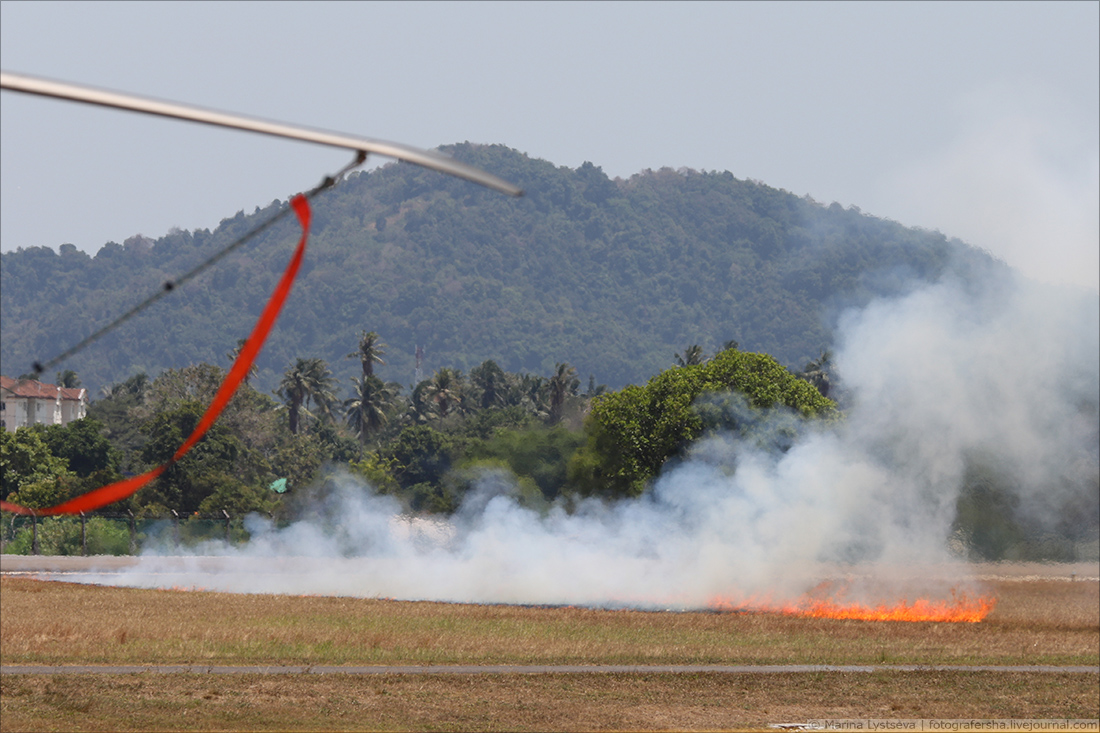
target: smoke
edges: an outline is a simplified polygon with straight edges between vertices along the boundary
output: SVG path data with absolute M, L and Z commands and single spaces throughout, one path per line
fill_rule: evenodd
M 884 457 L 896 475 L 909 476 L 923 505 L 952 508 L 968 461 L 983 456 L 1013 477 L 1022 515 L 1043 526 L 1052 524 L 1056 511 L 1089 486 L 1095 503 L 1098 468 L 1098 404 L 1100 400 L 1100 349 L 1098 345 L 1100 302 L 1095 294 L 1046 286 L 1009 275 L 977 289 L 954 281 L 927 288 L 895 301 L 879 301 L 843 320 L 837 367 L 857 389 L 857 402 L 850 413 L 853 442 Z
M 737 399 L 715 400 L 751 427 L 738 437 L 722 433 L 701 441 L 637 500 L 615 503 L 583 502 L 571 513 L 555 506 L 545 513 L 522 507 L 506 474 L 487 472 L 452 519 L 403 517 L 398 504 L 347 475 L 336 479 L 337 490 L 309 516 L 282 529 L 255 515 L 245 521 L 252 540 L 241 547 L 212 542 L 192 550 L 198 556 L 180 559 L 171 542 L 154 548 L 129 572 L 92 581 L 123 585 L 474 602 L 685 608 L 700 608 L 719 598 L 784 600 L 805 593 L 824 578 L 862 579 L 853 595 L 911 597 L 919 577 L 922 592 L 943 595 L 966 574 L 950 541 L 959 497 L 975 457 L 993 462 L 1011 481 L 1015 511 L 1038 526 L 1056 528 L 1074 502 L 1097 505 L 1100 384 L 1099 308 L 1096 296 L 999 275 L 981 285 L 950 280 L 847 312 L 840 319 L 836 361 L 847 410 L 837 423 L 797 428 L 790 415 L 752 413 Z M 925 569 L 933 566 L 944 583 L 931 588 Z
M 901 165 L 880 185 L 881 210 L 897 211 L 904 220 L 937 222 L 940 228 L 989 251 L 1034 279 L 1053 284 L 1071 284 L 1096 290 L 1100 285 L 1100 157 L 1095 116 L 1083 118 L 1074 101 L 1060 97 L 1053 89 L 1025 80 L 989 85 L 958 99 L 955 106 L 956 132 L 936 150 L 923 151 L 916 160 Z

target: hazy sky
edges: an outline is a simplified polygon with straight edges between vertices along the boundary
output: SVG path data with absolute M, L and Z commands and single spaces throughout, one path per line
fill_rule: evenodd
M 614 177 L 667 166 L 717 170 L 940 232 L 988 249 L 1036 278 L 1098 287 L 1100 261 L 1100 2 L 906 3 L 629 3 L 401 3 L 4 2 L 0 4 L 0 64 L 4 69 L 426 147 L 462 141 L 502 144 L 570 168 L 589 160 Z M 159 238 L 171 228 L 214 228 L 221 219 L 308 188 L 351 157 L 326 148 L 4 92 L 0 109 L 2 152 L 0 243 L 3 249 L 70 242 L 89 252 L 137 233 Z

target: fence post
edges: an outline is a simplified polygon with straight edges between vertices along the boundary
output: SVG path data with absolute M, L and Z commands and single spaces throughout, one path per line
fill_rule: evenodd
M 81 530 L 81 556 L 87 556 L 87 545 L 86 522 L 86 517 L 84 512 L 80 512 Z
M 172 509 L 171 512 L 173 516 L 174 536 L 175 544 L 178 548 L 181 541 L 179 523 L 179 516 L 176 510 Z
M 136 520 L 132 510 L 126 510 L 129 515 L 130 537 L 130 555 L 136 554 Z
M 225 518 L 225 538 L 227 546 L 230 542 L 230 516 L 227 511 L 223 509 L 222 512 Z
M 38 533 L 37 513 L 32 510 L 32 554 L 38 556 L 40 552 Z

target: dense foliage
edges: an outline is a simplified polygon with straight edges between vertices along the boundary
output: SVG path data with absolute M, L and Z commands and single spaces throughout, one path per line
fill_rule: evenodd
M 644 386 L 632 386 L 597 399 L 586 422 L 590 440 L 574 460 L 571 477 L 583 493 L 638 497 L 666 462 L 707 431 L 718 429 L 751 439 L 751 429 L 761 411 L 784 406 L 803 418 L 834 411 L 835 405 L 808 382 L 792 375 L 770 356 L 743 352 L 729 347 L 706 363 L 688 364 L 659 373 Z
M 718 423 L 697 396 L 715 392 L 743 394 L 752 406 L 790 405 L 806 417 L 832 405 L 809 382 L 795 377 L 770 357 L 727 349 L 708 362 L 697 345 L 689 347 L 693 364 L 667 370 L 642 387 L 610 393 L 591 382 L 584 393 L 572 366 L 559 362 L 548 377 L 506 372 L 490 359 L 467 373 L 444 366 L 406 395 L 398 384 L 385 384 L 372 374 L 351 379 L 357 395 L 340 405 L 331 396 L 333 381 L 326 363 L 320 358 L 296 358 L 286 369 L 276 400 L 244 383 L 219 419 L 194 448 L 147 488 L 108 510 L 151 516 L 260 512 L 272 515 L 301 508 L 329 489 L 325 481 L 341 469 L 357 474 L 379 492 L 396 496 L 409 511 L 453 512 L 488 474 L 531 507 L 542 507 L 580 493 L 610 498 L 638 492 L 676 449 Z M 226 373 L 219 367 L 203 364 L 163 372 L 155 380 L 139 375 L 107 389 L 91 406 L 90 417 L 68 424 L 3 431 L 3 498 L 34 507 L 48 506 L 110 481 L 167 463 L 198 422 Z M 592 464 L 594 451 L 622 455 L 616 444 L 643 446 L 645 455 L 632 456 L 631 493 L 599 475 L 568 474 L 578 455 Z M 364 333 L 359 352 L 364 373 L 383 360 L 387 347 L 376 332 Z M 638 392 L 656 395 L 644 405 L 644 414 L 628 414 Z
M 416 347 L 424 348 L 423 375 L 447 367 L 467 371 L 489 358 L 506 371 L 549 374 L 560 361 L 615 388 L 642 381 L 672 363 L 674 352 L 690 343 L 712 352 L 733 338 L 748 350 L 770 353 L 787 367 L 799 367 L 831 345 L 831 313 L 915 278 L 930 280 L 985 255 L 941 235 L 816 202 L 726 173 L 662 169 L 612 181 L 591 162 L 572 170 L 501 147 L 460 144 L 445 151 L 517 183 L 528 191 L 519 201 L 412 165 L 394 164 L 353 176 L 317 200 L 310 248 L 294 290 L 261 358 L 253 382 L 264 393 L 277 388 L 288 363 L 305 356 L 324 359 L 341 386 L 362 370 L 357 357 L 346 358 L 357 337 L 371 328 L 386 336 L 390 352 L 373 377 L 408 385 L 416 381 Z M 1 255 L 0 357 L 12 376 L 54 356 L 287 205 L 275 201 L 266 208 L 225 219 L 215 231 L 174 231 L 156 240 L 137 235 L 120 244 L 107 242 L 94 257 L 66 244 L 49 243 Z M 227 364 L 226 354 L 251 328 L 298 238 L 288 217 L 62 366 L 76 371 L 92 393 L 137 373 L 154 374 L 199 363 Z

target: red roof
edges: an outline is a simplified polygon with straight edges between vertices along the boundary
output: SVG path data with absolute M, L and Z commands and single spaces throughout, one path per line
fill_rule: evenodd
M 59 392 L 62 400 L 82 400 L 86 392 L 85 388 L 60 388 L 55 385 L 47 384 L 34 380 L 20 380 L 0 375 L 0 387 L 13 396 L 18 397 L 38 399 L 57 399 Z

